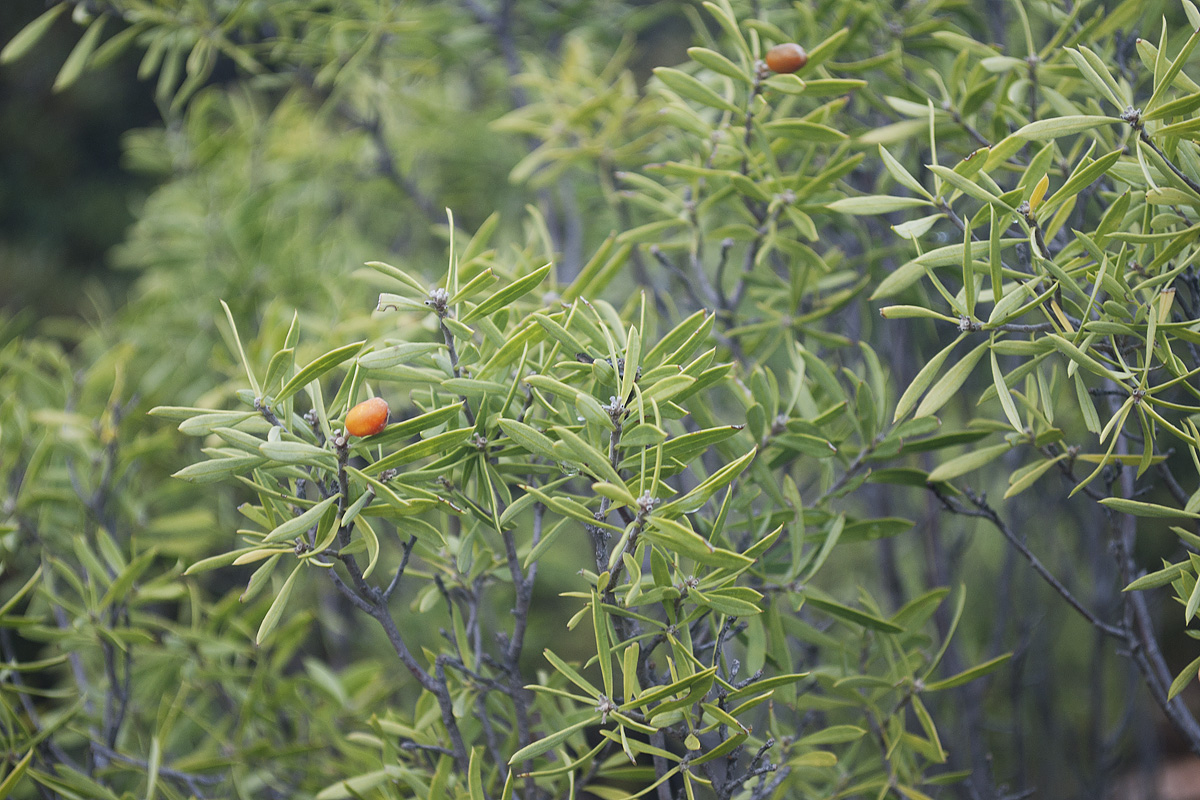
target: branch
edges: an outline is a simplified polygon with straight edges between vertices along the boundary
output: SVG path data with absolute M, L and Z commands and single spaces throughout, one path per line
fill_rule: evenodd
M 957 514 L 987 519 L 1029 563 L 1036 573 L 1049 585 L 1077 612 L 1098 630 L 1109 636 L 1121 639 L 1125 638 L 1126 632 L 1122 629 L 1104 622 L 1082 604 L 1049 570 L 1008 526 L 999 515 L 987 502 L 985 496 L 977 494 L 967 488 L 964 493 L 976 510 L 968 509 L 956 500 L 943 493 L 933 484 L 929 484 L 929 488 L 938 498 L 946 509 Z

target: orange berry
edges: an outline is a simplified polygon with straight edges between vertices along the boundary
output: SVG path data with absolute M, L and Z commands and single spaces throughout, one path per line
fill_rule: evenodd
M 795 43 L 784 43 L 773 46 L 766 54 L 765 61 L 769 69 L 775 73 L 784 74 L 793 73 L 805 66 L 808 60 L 807 54 L 803 47 Z
M 387 425 L 389 416 L 389 406 L 381 397 L 375 397 L 362 402 L 353 407 L 346 415 L 346 434 L 361 437 L 374 435 L 383 430 Z

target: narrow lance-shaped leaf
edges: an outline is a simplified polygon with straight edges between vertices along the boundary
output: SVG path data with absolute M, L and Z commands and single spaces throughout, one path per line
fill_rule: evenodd
M 967 223 L 964 229 L 964 244 L 962 264 L 962 278 L 966 309 L 966 314 L 969 320 L 975 320 L 976 288 L 976 282 L 973 264 L 972 245 L 973 233 L 971 225 Z
M 1079 51 L 1073 48 L 1065 48 L 1067 54 L 1083 76 L 1094 87 L 1102 92 L 1119 111 L 1123 111 L 1125 106 L 1120 98 L 1109 84 L 1092 65 L 1086 57 Z M 1109 81 L 1113 80 L 1109 75 Z M 1107 68 L 1103 68 L 1106 73 Z
M 303 567 L 303 563 L 298 563 L 286 580 L 278 595 L 277 595 L 259 627 L 255 641 L 259 645 L 273 630 L 277 625 L 288 602 L 297 575 Z
M 53 6 L 29 23 L 8 42 L 0 53 L 0 64 L 7 64 L 20 58 L 30 51 L 46 33 L 57 18 L 71 6 L 65 3 Z M 27 756 L 23 761 L 29 761 Z
M 309 363 L 293 376 L 283 387 L 275 399 L 277 403 L 282 402 L 311 382 L 318 379 L 327 372 L 355 355 L 361 348 L 366 341 L 361 341 L 346 345 L 326 353 Z
M 870 216 L 932 205 L 929 201 L 919 198 L 896 197 L 884 195 L 864 195 L 866 196 L 842 198 L 827 204 L 826 208 L 836 212 L 854 215 L 866 215 Z
M 1200 513 L 1190 512 L 1183 509 L 1173 508 L 1157 504 L 1116 497 L 1109 497 L 1098 501 L 1102 504 L 1118 512 L 1140 517 L 1155 518 L 1176 518 L 1181 517 L 1200 518 Z
M 509 438 L 532 454 L 551 459 L 558 458 L 553 448 L 554 442 L 549 438 L 531 426 L 516 420 L 502 419 L 498 421 L 499 426 Z
M 879 153 L 885 167 L 894 179 L 915 193 L 929 199 L 933 198 L 916 178 L 880 144 Z
M 315 525 L 326 511 L 330 507 L 339 499 L 339 495 L 334 495 L 319 502 L 303 513 L 285 521 L 274 529 L 263 538 L 263 543 L 267 543 L 284 540 L 295 536 Z
M 899 421 L 916 405 L 917 401 L 933 381 L 951 352 L 967 334 L 963 333 L 956 340 L 932 357 L 918 373 L 900 398 L 893 418 L 893 422 Z
M 27 752 L 0 783 L 0 797 L 8 798 L 26 773 L 35 751 L 35 748 L 31 748 Z
M 599 722 L 599 715 L 594 715 L 590 717 L 568 726 L 522 748 L 512 755 L 507 762 L 511 765 L 535 758 L 551 750 L 575 733 Z
M 480 303 L 461 317 L 460 321 L 465 324 L 500 310 L 531 291 L 543 281 L 552 268 L 552 264 L 547 264 L 542 267 L 514 282 Z
M 1168 700 L 1172 699 L 1194 680 L 1197 678 L 1197 674 L 1200 669 L 1200 656 L 1186 666 L 1173 681 L 1168 690 Z
M 598 593 L 593 588 L 592 597 L 592 619 L 597 648 L 596 654 L 601 671 L 603 685 L 605 696 L 610 698 L 614 697 L 613 688 L 613 674 L 611 658 L 611 646 L 607 624 L 607 618 L 602 606 Z
M 703 47 L 692 47 L 687 49 L 687 54 L 698 63 L 716 72 L 741 81 L 751 85 L 752 80 L 747 70 L 741 68 L 720 53 Z
M 1122 123 L 1121 119 L 1103 116 L 1082 115 L 1056 117 L 1035 121 L 1024 126 L 1012 135 L 1034 141 L 1058 138 L 1095 129 L 1104 125 Z
M 1010 423 L 1016 431 L 1021 432 L 1025 429 L 1022 423 L 1004 377 L 1000 369 L 995 351 L 990 351 L 990 359 L 994 385 L 1003 410 Z M 995 340 L 993 335 L 992 344 Z
M 92 21 L 87 30 L 74 47 L 60 70 L 53 86 L 53 92 L 61 91 L 71 86 L 79 78 L 98 43 L 100 36 L 107 21 L 107 15 L 101 14 Z
M 469 760 L 468 771 L 468 793 L 471 800 L 485 800 L 482 777 L 482 767 L 483 759 L 480 754 L 480 748 L 472 748 Z
M 656 67 L 654 71 L 655 76 L 666 86 L 680 96 L 686 99 L 692 100 L 706 106 L 732 112 L 738 112 L 739 108 L 694 77 L 679 70 L 667 67 Z
M 1003 443 L 972 451 L 943 463 L 928 474 L 928 482 L 939 482 L 953 479 L 983 466 L 1011 449 L 1011 445 Z
M 944 680 L 927 683 L 924 691 L 937 691 L 957 687 L 983 676 L 995 670 L 1012 658 L 1013 653 L 1007 653 L 975 666 Z
M 1150 100 L 1146 106 L 1146 111 L 1153 111 L 1155 107 L 1159 105 L 1163 97 L 1175 78 L 1180 72 L 1191 53 L 1200 41 L 1200 30 L 1195 30 L 1191 35 L 1164 74 L 1160 77 Z
M 904 629 L 898 625 L 868 613 L 827 599 L 807 596 L 805 600 L 806 604 L 821 610 L 845 621 L 864 627 L 890 633 L 902 633 Z
M 1175 581 L 1183 571 L 1190 566 L 1190 562 L 1186 561 L 1169 565 L 1163 569 L 1143 576 L 1135 580 L 1125 587 L 1122 591 L 1138 591 L 1155 588 L 1167 585 Z
M 930 390 L 918 407 L 915 413 L 916 417 L 931 415 L 941 408 L 949 399 L 957 393 L 970 375 L 988 347 L 986 340 L 972 350 L 946 372 L 943 376 Z
M 220 303 L 225 313 L 241 361 L 246 372 L 248 381 L 252 388 L 256 397 L 261 396 L 262 392 L 250 366 L 240 339 L 232 313 L 227 303 L 222 299 Z
M 399 466 L 439 453 L 450 453 L 467 440 L 474 431 L 474 427 L 465 427 L 441 433 L 403 448 L 379 460 L 372 465 L 372 471 L 381 471 Z

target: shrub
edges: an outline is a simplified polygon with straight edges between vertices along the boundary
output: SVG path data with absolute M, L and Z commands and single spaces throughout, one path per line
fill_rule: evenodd
M 87 797 L 146 796 L 739 797 L 997 794 L 999 781 L 1066 787 L 1058 762 L 1088 765 L 1098 794 L 1130 735 L 1104 702 L 1110 692 L 1149 719 L 1124 680 L 1134 670 L 1194 750 L 1200 728 L 1179 694 L 1196 672 L 1159 647 L 1157 608 L 1138 590 L 1172 584 L 1189 624 L 1197 606 L 1194 528 L 1182 528 L 1146 577 L 1135 549 L 1138 517 L 1194 517 L 1187 477 L 1200 448 L 1189 401 L 1196 284 L 1190 265 L 1200 166 L 1190 136 L 1197 89 L 1182 70 L 1194 44 L 1136 43 L 1146 72 L 1124 59 L 1143 4 L 1012 7 L 1011 19 L 963 6 L 594 3 L 568 7 L 294 2 L 218 8 L 183 0 L 154 8 L 119 1 L 55 5 L 0 53 L 15 60 L 70 6 L 87 29 L 57 80 L 62 87 L 123 48 L 140 47 L 167 125 L 128 135 L 129 165 L 161 177 L 115 260 L 140 274 L 129 303 L 82 326 L 7 320 L 0 341 L 6 602 L 0 606 L 7 792 Z M 1024 747 L 1027 675 L 1088 710 L 1031 756 Z M 692 23 L 688 63 L 640 73 L 660 18 Z M 392 422 L 371 436 L 345 435 L 347 409 L 372 396 L 388 401 Z M 796 40 L 808 53 L 796 73 L 772 74 L 760 61 L 770 46 Z M 983 492 L 999 478 L 1014 503 L 1001 507 Z M 1052 523 L 1067 533 L 1060 552 L 1040 534 Z M 1162 446 L 1162 431 L 1193 454 L 1192 464 Z M 1076 490 L 1099 502 L 1052 511 Z M 998 531 L 1008 549 L 969 542 Z M 451 205 L 471 235 L 441 217 Z M 618 20 L 640 39 L 613 39 Z

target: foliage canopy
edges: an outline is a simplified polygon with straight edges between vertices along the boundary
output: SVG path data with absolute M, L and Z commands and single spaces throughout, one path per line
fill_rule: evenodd
M 1056 759 L 1089 766 L 1100 789 L 1151 712 L 1114 713 L 1105 696 L 1149 698 L 1192 750 L 1200 752 L 1200 724 L 1183 696 L 1200 664 L 1160 645 L 1161 625 L 1188 633 L 1200 603 L 1198 319 L 1199 85 L 1187 76 L 1200 21 L 1193 3 L 970 4 L 594 3 L 109 2 L 55 4 L 2 49 L 0 62 L 15 63 L 69 10 L 84 32 L 56 79 L 63 90 L 125 49 L 140 49 L 165 125 L 128 134 L 127 163 L 160 179 L 114 259 L 140 276 L 129 303 L 73 326 L 6 317 L 0 335 L 0 472 L 4 476 L 1 732 L 10 766 L 0 796 L 545 797 L 990 797 L 1008 779 L 1062 788 Z M 989 731 L 988 717 L 1021 728 L 1029 672 L 1089 710 L 1063 723 L 1087 750 L 1051 740 L 1038 760 Z M 691 23 L 685 63 L 645 69 L 661 21 Z M 393 422 L 372 437 L 345 435 L 346 412 L 368 396 L 388 401 Z M 769 45 L 801 39 L 809 60 L 796 74 L 772 74 L 759 59 Z M 1164 21 L 1156 44 L 1132 35 L 1160 11 L 1187 21 L 1181 34 Z M 1147 592 L 1168 585 L 1184 614 L 1162 613 Z

